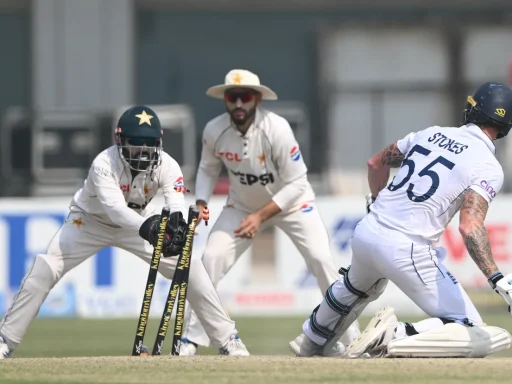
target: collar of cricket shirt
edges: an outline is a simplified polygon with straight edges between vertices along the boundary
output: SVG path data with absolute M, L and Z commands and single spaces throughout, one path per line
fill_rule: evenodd
M 484 141 L 490 150 L 495 156 L 496 152 L 496 148 L 492 140 L 488 137 L 486 133 L 481 130 L 477 125 L 470 123 L 466 125 L 470 132 Z

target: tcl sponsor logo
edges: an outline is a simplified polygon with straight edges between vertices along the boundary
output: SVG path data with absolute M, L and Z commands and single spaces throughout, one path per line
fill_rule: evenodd
M 488 193 L 491 198 L 495 198 L 496 194 L 496 192 L 494 189 L 486 180 L 482 180 L 480 183 L 480 186 Z
M 218 155 L 219 157 L 223 158 L 228 161 L 232 161 L 239 162 L 242 160 L 239 155 L 240 154 L 229 152 L 219 152 Z
M 295 294 L 288 292 L 280 292 L 258 293 L 254 293 L 237 293 L 234 299 L 236 303 L 242 306 L 277 306 L 275 307 L 291 306 L 294 304 L 295 298 Z
M 126 192 L 125 193 L 130 191 L 130 185 L 121 185 L 120 188 L 122 192 Z
M 492 251 L 493 257 L 496 262 L 508 262 L 512 261 L 510 257 L 509 246 L 510 228 L 508 223 L 486 223 L 485 226 L 486 227 Z M 442 237 L 443 244 L 447 251 L 447 256 L 448 260 L 457 263 L 463 262 L 469 257 L 463 239 L 456 229 L 448 227 L 445 231 Z
M 244 185 L 248 185 L 250 186 L 258 183 L 263 186 L 264 186 L 270 183 L 274 183 L 274 176 L 272 173 L 268 173 L 262 174 L 258 176 L 256 175 L 243 173 L 230 170 L 233 175 L 239 177 L 239 182 Z

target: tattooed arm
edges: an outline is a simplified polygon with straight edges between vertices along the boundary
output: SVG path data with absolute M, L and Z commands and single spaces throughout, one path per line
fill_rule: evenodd
M 400 167 L 405 155 L 402 154 L 398 148 L 396 141 L 372 157 L 368 162 L 368 181 L 373 198 L 377 197 L 378 193 L 386 186 L 390 175 L 390 169 Z
M 473 260 L 486 277 L 490 278 L 494 273 L 498 272 L 498 268 L 492 256 L 491 248 L 487 232 L 484 223 L 488 208 L 488 202 L 479 194 L 471 189 L 468 189 L 465 193 L 460 210 L 460 219 L 459 230 L 462 236 L 467 249 Z

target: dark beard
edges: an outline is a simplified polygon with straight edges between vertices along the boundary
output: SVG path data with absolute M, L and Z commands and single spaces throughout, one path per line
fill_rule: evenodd
M 247 111 L 240 108 L 237 108 L 231 111 L 228 111 L 229 114 L 233 123 L 237 126 L 242 126 L 255 115 L 256 108 L 253 108 Z M 234 114 L 238 111 L 242 111 L 245 113 L 245 117 L 241 118 L 237 118 Z

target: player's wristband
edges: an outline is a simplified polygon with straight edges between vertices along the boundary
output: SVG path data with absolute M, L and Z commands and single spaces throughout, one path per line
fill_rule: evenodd
M 488 282 L 493 290 L 496 288 L 496 283 L 504 277 L 502 273 L 500 272 L 495 272 L 488 280 Z

